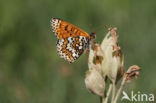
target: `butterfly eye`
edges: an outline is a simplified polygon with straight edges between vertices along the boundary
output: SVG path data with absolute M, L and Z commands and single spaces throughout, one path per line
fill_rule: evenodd
M 95 39 L 96 38 L 96 34 L 97 33 L 93 32 L 90 34 L 91 38 L 91 39 Z

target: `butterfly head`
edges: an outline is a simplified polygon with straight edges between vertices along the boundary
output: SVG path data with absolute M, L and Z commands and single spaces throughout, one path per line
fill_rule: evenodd
M 90 33 L 91 40 L 92 38 L 94 40 L 96 37 L 96 33 L 94 32 Z

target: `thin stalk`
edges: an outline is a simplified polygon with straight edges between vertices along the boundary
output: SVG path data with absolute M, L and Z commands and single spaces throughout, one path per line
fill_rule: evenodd
M 102 99 L 102 103 L 107 103 L 108 101 L 109 96 L 112 90 L 112 84 L 110 84 L 109 87 L 108 91 L 105 98 L 103 97 Z
M 118 90 L 118 91 L 114 100 L 112 103 L 116 103 L 119 97 L 124 86 L 126 82 L 126 76 L 124 76 L 119 89 Z

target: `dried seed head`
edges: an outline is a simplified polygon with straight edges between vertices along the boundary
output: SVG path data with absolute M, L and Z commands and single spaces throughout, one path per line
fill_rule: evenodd
M 119 46 L 117 44 L 117 39 L 116 28 L 111 28 L 110 31 L 105 37 L 102 43 L 101 42 L 101 47 L 103 54 L 104 61 L 103 59 L 102 64 L 102 69 L 104 78 L 106 76 L 108 76 L 111 81 L 115 83 L 116 82 L 123 76 L 124 62 L 124 57 L 121 51 Z
M 96 69 L 93 69 L 89 70 L 86 74 L 85 83 L 87 88 L 90 92 L 99 96 L 104 96 L 105 84 L 105 82 L 102 76 L 99 71 L 96 70 Z

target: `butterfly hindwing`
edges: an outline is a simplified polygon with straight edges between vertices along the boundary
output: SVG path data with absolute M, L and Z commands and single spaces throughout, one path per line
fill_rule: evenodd
M 61 58 L 63 58 L 68 61 L 71 62 L 73 62 L 80 57 L 83 53 L 89 46 L 88 43 L 89 45 L 88 41 L 89 43 L 89 39 L 83 36 L 79 36 L 75 37 L 71 37 L 59 40 L 58 40 L 56 45 L 57 47 L 58 54 L 59 54 Z

